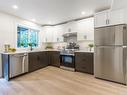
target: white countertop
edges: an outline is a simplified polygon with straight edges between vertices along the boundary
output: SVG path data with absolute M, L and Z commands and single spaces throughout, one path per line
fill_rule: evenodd
M 50 51 L 58 51 L 60 50 L 49 49 L 47 50 L 35 50 L 31 51 L 29 50 L 25 51 L 21 51 L 11 52 L 0 52 L 2 54 L 8 54 L 6 55 L 14 54 L 27 53 L 37 52 Z
M 90 53 L 94 53 L 94 51 L 90 51 L 81 50 L 77 51 L 74 52 L 83 52 Z
M 10 52 L 0 52 L 2 54 L 8 54 L 6 55 L 14 54 L 27 53 L 37 52 L 50 51 L 61 51 L 59 50 L 52 49 L 48 49 L 46 50 L 37 50 L 29 51 L 31 50 L 22 51 Z M 89 53 L 94 53 L 94 51 L 88 51 L 84 50 L 80 50 L 78 51 L 74 51 L 77 52 L 83 52 L 86 53 L 84 52 Z

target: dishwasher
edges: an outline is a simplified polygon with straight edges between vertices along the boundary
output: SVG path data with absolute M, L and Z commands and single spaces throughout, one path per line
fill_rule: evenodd
M 28 72 L 28 54 L 26 53 L 20 53 L 18 54 L 14 54 L 10 55 L 10 68 L 9 72 L 10 70 L 9 77 L 10 78 L 12 78 L 20 75 Z

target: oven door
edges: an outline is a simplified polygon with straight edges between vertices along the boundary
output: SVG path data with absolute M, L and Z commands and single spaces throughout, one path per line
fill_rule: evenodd
M 74 56 L 70 55 L 61 55 L 61 63 L 60 61 L 61 66 L 73 68 L 75 67 L 74 60 Z

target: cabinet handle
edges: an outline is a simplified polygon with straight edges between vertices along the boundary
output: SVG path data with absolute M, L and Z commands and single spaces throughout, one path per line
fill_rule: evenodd
M 47 38 L 45 38 L 46 43 L 47 42 Z
M 110 24 L 110 20 L 108 18 L 106 21 L 106 25 Z
M 59 42 L 59 38 L 57 38 L 57 42 Z
M 108 20 L 106 18 L 106 26 L 108 24 Z
M 37 56 L 37 60 L 40 60 L 40 58 L 41 57 Z
M 108 18 L 108 24 L 110 24 L 110 20 Z

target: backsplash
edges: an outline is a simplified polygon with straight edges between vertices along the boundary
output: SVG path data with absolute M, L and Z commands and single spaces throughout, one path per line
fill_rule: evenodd
M 87 45 L 92 44 L 94 44 L 94 41 L 81 41 L 79 42 L 78 43 L 79 47 L 80 45 L 80 50 L 89 51 L 89 46 Z
M 81 41 L 77 43 L 80 47 L 80 50 L 89 51 L 89 46 L 87 45 L 92 44 L 95 42 L 93 41 Z M 67 43 L 66 42 L 63 42 L 59 43 L 52 43 L 54 49 L 62 49 L 62 47 L 66 47 Z M 42 43 L 42 49 L 45 49 L 46 45 L 46 43 Z

